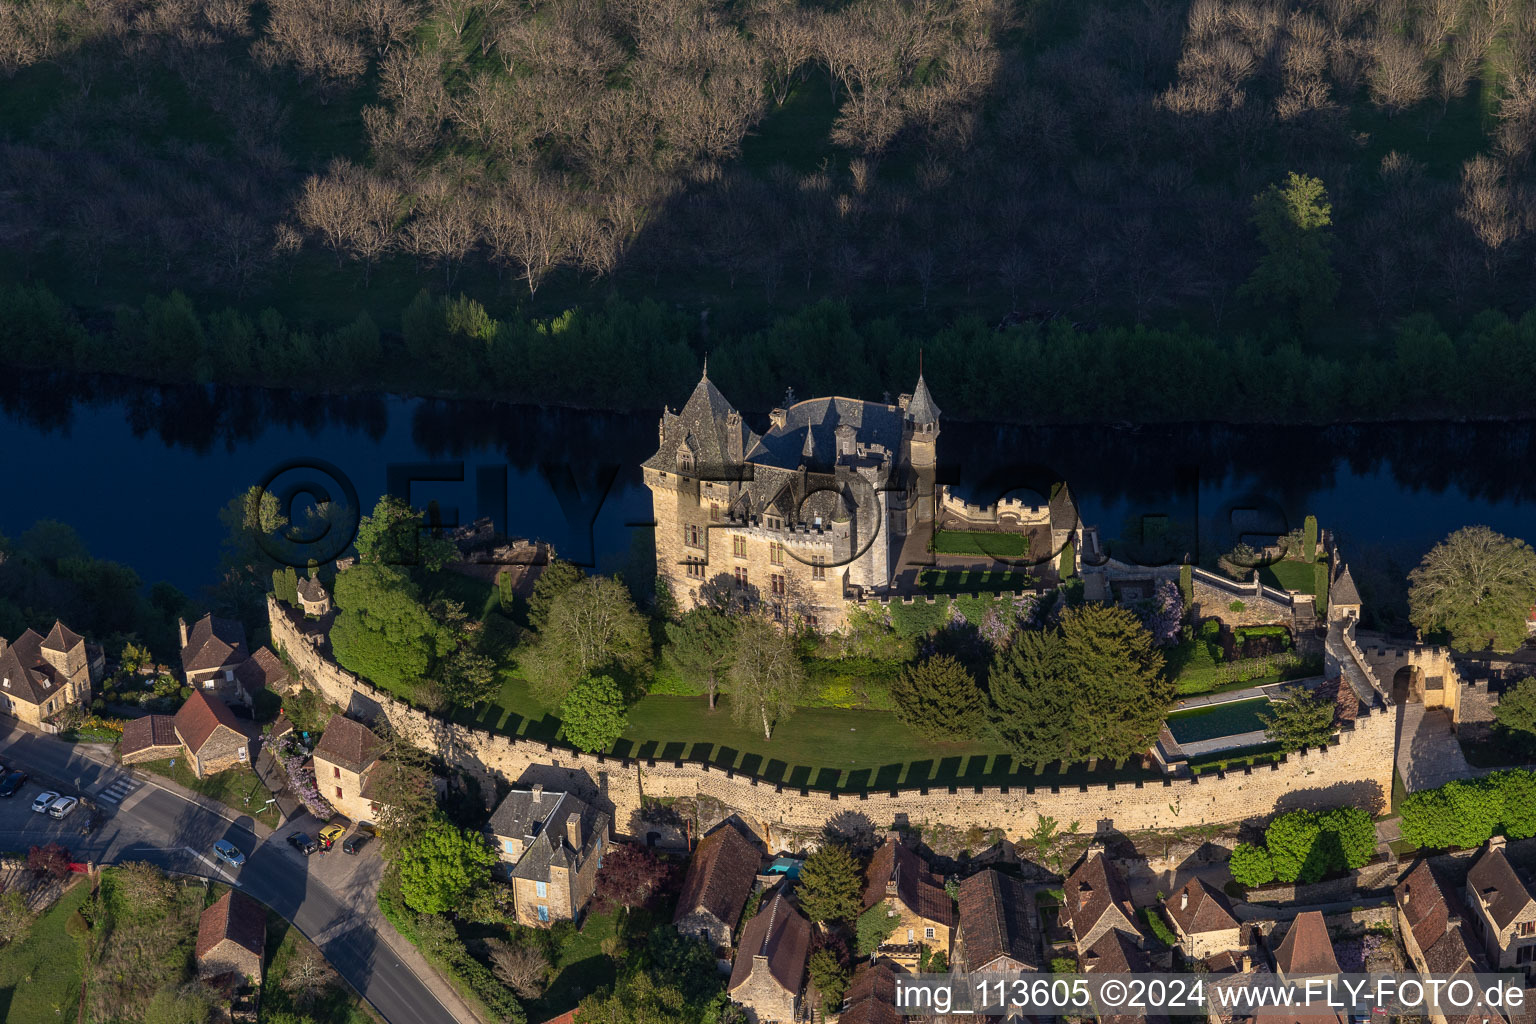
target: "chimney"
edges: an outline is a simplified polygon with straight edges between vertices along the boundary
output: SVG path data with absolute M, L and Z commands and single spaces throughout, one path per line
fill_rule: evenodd
M 581 818 L 580 814 L 571 814 L 567 819 L 567 838 L 569 843 L 574 850 L 579 852 L 583 847 L 582 839 Z
M 535 783 L 531 788 L 533 802 L 537 803 L 542 799 L 543 789 L 543 785 L 539 783 Z
M 1505 848 L 1506 844 L 1506 838 L 1502 835 L 1494 835 L 1487 841 L 1487 848 L 1490 850 L 1501 850 Z
M 8 647 L 8 641 L 2 636 L 0 636 L 0 655 L 3 655 Z
M 772 427 L 781 429 L 786 425 L 787 419 L 787 410 L 781 407 L 770 410 L 769 417 L 770 423 Z
M 1188 888 L 1186 887 L 1180 894 L 1180 910 L 1187 909 L 1189 900 Z
M 184 618 L 178 618 L 178 622 L 180 641 L 180 645 L 183 650 L 188 646 L 188 629 Z
M 726 425 L 728 433 L 728 446 L 727 457 L 730 464 L 735 465 L 740 463 L 744 460 L 742 423 L 740 413 L 733 409 L 728 412 L 726 419 Z

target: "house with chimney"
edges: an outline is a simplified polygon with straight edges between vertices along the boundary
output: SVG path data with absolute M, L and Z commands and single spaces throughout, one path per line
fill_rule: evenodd
M 187 757 L 189 767 L 199 779 L 234 767 L 249 767 L 251 761 L 248 737 L 241 723 L 223 701 L 202 691 L 194 691 L 172 718 L 174 731 Z
M 1186 958 L 1195 961 L 1246 948 L 1241 926 L 1227 897 L 1200 878 L 1195 876 L 1178 892 L 1165 901 L 1163 909 L 1177 940 L 1177 945 Z
M 31 726 L 41 727 L 44 721 L 71 705 L 89 703 L 92 686 L 103 678 L 105 663 L 104 653 L 99 646 L 87 643 L 60 621 L 56 621 L 46 637 L 29 628 L 12 643 L 0 636 L 0 713 L 8 714 Z
M 773 890 L 771 897 L 743 929 L 741 940 L 728 985 L 731 1000 L 741 1006 L 754 1024 L 787 1024 L 800 1018 L 811 935 L 811 924 L 788 897 L 782 884 Z
M 572 793 L 549 790 L 537 783 L 527 788 L 513 788 L 492 814 L 485 830 L 501 861 L 500 871 L 513 886 L 516 921 L 523 924 L 546 926 L 556 920 L 579 920 L 595 890 L 596 875 L 610 837 L 611 816 Z
M 959 884 L 957 929 L 954 953 L 954 965 L 970 972 L 1036 972 L 1040 970 L 1041 952 L 1036 906 L 1032 891 L 1017 878 L 994 869 L 986 869 L 964 879 Z
M 226 703 L 250 705 L 259 690 L 277 685 L 286 686 L 288 675 L 280 660 L 270 649 L 264 647 L 253 654 L 249 649 L 244 628 L 240 622 L 208 614 L 189 627 L 184 619 L 178 619 L 183 676 L 188 687 L 217 697 Z
M 866 883 L 862 901 L 864 912 L 883 904 L 888 917 L 894 918 L 894 928 L 888 940 L 879 947 L 876 955 L 887 956 L 906 967 L 920 962 L 923 948 L 944 953 L 947 959 L 951 951 L 951 935 L 955 919 L 952 901 L 940 882 L 917 853 L 903 845 L 899 833 L 891 832 L 873 855 L 866 871 Z
M 896 981 L 899 971 L 889 960 L 878 959 L 859 965 L 856 969 L 846 992 L 839 1024 L 914 1024 L 914 1018 L 906 1015 L 896 1007 Z
M 1506 854 L 1504 837 L 1498 836 L 1491 839 L 1470 870 L 1466 882 L 1466 901 L 1489 963 L 1497 970 L 1524 970 L 1529 977 L 1536 966 L 1536 900 L 1529 878 L 1512 864 Z
M 373 780 L 372 773 L 378 763 L 383 742 L 369 727 L 338 713 L 328 721 L 312 754 L 312 765 L 319 794 L 338 812 L 357 822 L 371 822 L 377 817 L 376 794 L 370 784 Z
M 1072 933 L 1080 955 L 1096 946 L 1108 932 L 1125 934 L 1138 948 L 1144 943 L 1144 935 L 1137 921 L 1128 886 L 1101 842 L 1094 842 L 1063 885 L 1063 903 L 1060 916 Z M 1106 955 L 1117 955 L 1106 949 Z
M 1454 888 L 1442 882 L 1427 860 L 1423 860 L 1392 890 L 1398 912 L 1403 946 L 1415 968 L 1424 976 L 1472 975 L 1490 970 L 1468 921 L 1463 915 Z M 1475 1021 L 1431 1010 L 1428 1015 L 1433 1024 L 1480 1024 L 1486 1018 L 1489 1024 L 1503 1024 L 1503 1017 L 1491 1009 L 1478 1014 Z
M 680 934 L 697 937 L 706 941 L 717 954 L 729 951 L 742 910 L 753 889 L 762 858 L 759 850 L 731 821 L 721 824 L 699 841 L 690 861 L 676 909 L 673 922 Z

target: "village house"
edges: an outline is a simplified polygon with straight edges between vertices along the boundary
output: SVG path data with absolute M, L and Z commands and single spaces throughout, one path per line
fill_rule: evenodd
M 88 643 L 57 620 L 45 638 L 29 628 L 12 643 L 0 636 L 0 710 L 35 728 L 71 704 L 86 704 L 90 699 L 92 686 L 104 676 L 104 655 L 100 647 Z
M 1492 838 L 1469 872 L 1466 884 L 1466 900 L 1476 921 L 1478 933 L 1490 964 L 1497 970 L 1520 969 L 1531 975 L 1536 957 L 1536 902 L 1529 880 L 1511 864 L 1506 855 L 1504 837 Z
M 596 875 L 609 838 L 611 816 L 569 792 L 546 791 L 541 784 L 528 788 L 514 788 L 499 805 L 486 826 L 487 835 L 502 861 L 501 870 L 513 885 L 516 920 L 521 924 L 544 925 L 560 920 L 579 920 L 595 889 Z
M 322 617 L 331 611 L 331 599 L 322 582 L 314 576 L 303 576 L 298 579 L 296 588 L 297 598 L 306 617 Z
M 1111 927 L 1103 929 L 1093 943 L 1085 947 L 1081 943 L 1077 946 L 1080 971 L 1089 974 L 1142 974 L 1153 970 L 1150 961 L 1142 946 L 1139 934 Z M 1109 1011 L 1098 1015 L 1099 1024 L 1168 1024 L 1168 1016 L 1160 1013 L 1130 1013 Z
M 740 945 L 728 985 L 729 997 L 742 1007 L 754 1024 L 788 1023 L 798 1019 L 811 936 L 810 923 L 788 898 L 782 884 L 775 888 L 758 913 L 744 926 Z
M 1340 973 L 1340 967 L 1321 911 L 1308 911 L 1296 915 L 1274 953 L 1275 973 L 1284 981 L 1290 982 Z M 1322 1009 L 1299 1012 L 1295 1009 L 1275 1008 L 1256 1012 L 1253 1017 L 1255 1024 L 1346 1024 L 1348 1017 L 1341 1011 L 1332 1012 Z
M 234 767 L 246 766 L 250 764 L 249 740 L 239 721 L 223 701 L 200 690 L 195 690 L 173 717 L 173 727 L 195 775 L 200 778 Z
M 1071 931 L 1079 951 L 1091 949 L 1107 932 L 1118 932 L 1130 937 L 1134 945 L 1140 946 L 1144 937 L 1137 921 L 1129 890 L 1121 874 L 1107 855 L 1103 844 L 1094 842 L 1064 884 L 1061 918 Z
M 1393 890 L 1395 903 L 1399 913 L 1403 945 L 1413 965 L 1422 975 L 1444 976 L 1487 972 L 1489 968 L 1450 888 L 1442 884 L 1427 860 L 1422 860 Z M 1502 1024 L 1503 1016 L 1487 1008 L 1473 1019 L 1448 1015 L 1437 1010 L 1429 1011 L 1430 1020 L 1435 1024 Z
M 1240 925 L 1226 896 L 1197 876 L 1191 879 L 1179 892 L 1165 901 L 1164 909 L 1182 952 L 1191 960 L 1203 960 L 1222 953 L 1239 950 L 1245 946 Z
M 375 795 L 370 785 L 372 770 L 378 763 L 383 741 L 364 724 L 337 713 L 328 721 L 312 754 L 312 764 L 319 793 L 335 810 L 356 822 L 371 822 L 377 815 Z
M 208 613 L 190 628 L 184 620 L 178 618 L 183 676 L 188 687 L 216 696 L 224 702 L 250 705 L 260 689 L 286 685 L 289 676 L 274 652 L 264 647 L 253 654 L 249 650 L 243 625 L 235 620 L 220 618 Z
M 1031 890 L 1015 877 L 994 869 L 986 869 L 959 882 L 958 921 L 954 962 L 969 972 L 1037 972 L 1040 966 L 1040 946 L 1035 902 Z
M 915 1018 L 906 1015 L 895 1006 L 896 979 L 898 971 L 888 960 L 878 959 L 859 965 L 855 971 L 845 995 L 839 1024 L 914 1024 Z
M 241 892 L 232 888 L 202 912 L 195 947 L 195 956 L 199 977 L 211 983 L 245 982 L 257 988 L 261 985 L 266 931 L 266 911 L 262 904 Z
M 181 741 L 176 732 L 174 715 L 152 714 L 125 721 L 122 736 L 118 745 L 120 763 L 129 764 L 168 759 L 180 755 L 182 749 Z
M 731 948 L 735 929 L 744 905 L 751 893 L 762 859 L 761 851 L 728 820 L 700 840 L 691 858 L 672 922 L 681 934 L 700 937 L 718 954 Z
M 918 963 L 924 948 L 949 955 L 954 916 L 952 902 L 948 894 L 917 853 L 903 846 L 898 833 L 892 832 L 875 852 L 866 871 L 866 885 L 862 900 L 865 912 L 883 902 L 888 916 L 896 919 L 889 939 L 879 947 L 878 953 L 902 963 Z

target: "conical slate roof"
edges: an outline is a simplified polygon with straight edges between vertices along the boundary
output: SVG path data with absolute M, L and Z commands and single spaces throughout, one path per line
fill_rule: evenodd
M 743 425 L 738 416 L 734 425 L 727 420 L 735 411 L 731 404 L 709 379 L 705 372 L 679 414 L 663 410 L 659 451 L 645 463 L 649 468 L 676 469 L 676 451 L 686 441 L 698 467 L 706 471 L 730 465 L 730 432 L 734 430 L 741 433 L 741 442 L 737 450 L 744 453 L 756 443 L 757 437 Z
M 1361 598 L 1346 564 L 1342 569 L 1338 578 L 1331 589 L 1330 602 L 1345 605 L 1361 605 Z
M 917 425 L 930 425 L 939 422 L 940 412 L 929 391 L 921 372 L 917 384 L 907 409 L 907 418 Z

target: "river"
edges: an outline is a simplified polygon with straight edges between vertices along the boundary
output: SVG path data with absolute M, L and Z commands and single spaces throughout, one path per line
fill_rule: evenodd
M 166 579 L 192 594 L 213 580 L 224 532 L 217 513 L 236 494 L 255 483 L 314 479 L 339 492 L 350 482 L 366 509 L 384 490 L 408 487 L 414 504 L 436 501 L 446 522 L 490 514 L 509 532 L 551 541 L 561 554 L 606 572 L 644 564 L 651 507 L 638 464 L 655 450 L 658 414 L 628 415 L 380 396 L 314 396 L 222 387 L 169 388 L 96 378 L 20 374 L 0 383 L 0 459 L 5 469 L 0 531 L 14 537 L 40 518 L 57 519 L 74 525 L 95 555 L 128 563 L 148 581 Z M 1400 578 L 1434 542 L 1459 526 L 1480 522 L 1508 534 L 1536 540 L 1536 480 L 1528 461 L 1535 424 L 1376 424 L 1322 429 L 1212 425 L 1036 428 L 948 421 L 938 442 L 943 477 L 972 502 L 1038 494 L 1059 478 L 1069 481 L 1084 519 L 1114 538 L 1148 517 L 1192 524 L 1179 542 L 1209 560 L 1248 531 L 1250 541 L 1300 525 L 1309 512 L 1334 533 L 1370 599 L 1400 600 Z M 746 414 L 749 425 L 763 430 L 767 416 Z M 676 407 L 688 396 L 664 396 Z

